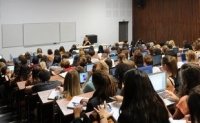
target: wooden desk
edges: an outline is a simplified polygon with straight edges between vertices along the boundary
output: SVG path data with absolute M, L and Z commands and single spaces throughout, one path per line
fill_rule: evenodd
M 56 102 L 58 105 L 60 109 L 64 116 L 65 116 L 69 115 L 73 113 L 73 110 L 72 109 L 68 109 L 67 106 L 70 101 L 71 100 L 64 99 L 60 99 L 62 100 L 57 100 Z M 91 98 L 94 92 L 89 92 L 87 93 L 85 93 L 77 96 L 88 98 Z
M 37 93 L 42 103 L 43 104 L 49 103 L 54 101 L 52 100 L 48 100 L 48 98 L 50 94 L 53 89 L 49 90 L 43 91 Z

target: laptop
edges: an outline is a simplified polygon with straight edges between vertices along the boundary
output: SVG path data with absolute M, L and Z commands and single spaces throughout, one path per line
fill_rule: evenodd
M 168 106 L 174 104 L 174 102 L 169 100 L 168 95 L 168 93 L 164 91 L 166 90 L 167 77 L 166 73 L 162 72 L 160 72 L 158 73 L 150 74 L 148 75 L 151 82 L 155 90 L 158 94 L 163 100 L 166 106 Z
M 143 51 L 142 53 L 143 57 L 147 55 L 148 55 L 148 51 Z
M 153 66 L 160 66 L 161 64 L 162 55 L 155 55 L 151 58 L 153 58 Z
M 176 55 L 179 51 L 179 48 L 172 48 L 173 51 Z
M 86 71 L 88 72 L 92 71 L 94 64 L 87 64 L 86 67 Z
M 88 76 L 88 72 L 84 72 L 79 74 L 80 78 L 80 84 L 84 84 L 83 83 L 87 82 Z
M 14 66 L 8 66 L 8 68 L 10 71 L 14 71 Z
M 139 67 L 138 69 L 148 74 L 154 73 L 153 72 L 153 68 L 150 64 L 150 66 Z
M 181 56 L 181 60 L 182 62 L 186 61 L 186 54 L 185 53 L 181 53 L 180 56 Z
M 109 54 L 110 59 L 113 59 L 114 61 L 118 61 L 118 54 L 110 53 L 112 54 Z

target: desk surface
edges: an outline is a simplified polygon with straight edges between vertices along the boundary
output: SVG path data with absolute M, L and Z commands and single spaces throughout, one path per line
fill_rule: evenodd
M 58 105 L 60 109 L 64 116 L 65 116 L 69 115 L 73 113 L 73 110 L 72 109 L 68 109 L 67 106 L 70 101 L 71 100 L 64 99 L 60 99 L 62 100 L 57 100 L 56 102 Z M 94 92 L 89 92 L 87 93 L 85 93 L 77 96 L 88 98 L 91 98 Z
M 52 100 L 48 100 L 48 98 L 50 94 L 53 89 L 49 90 L 43 91 L 37 93 L 42 103 L 43 104 L 49 103 L 54 101 Z

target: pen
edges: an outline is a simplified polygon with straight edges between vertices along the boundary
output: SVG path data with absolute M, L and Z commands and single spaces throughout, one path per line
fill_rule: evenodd
M 75 106 L 76 106 L 80 104 L 81 103 L 73 102 L 71 103 Z

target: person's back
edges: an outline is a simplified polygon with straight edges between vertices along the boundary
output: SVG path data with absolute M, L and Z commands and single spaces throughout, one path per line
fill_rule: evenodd
M 117 90 L 115 85 L 109 75 L 103 71 L 99 70 L 98 70 L 94 72 L 92 76 L 93 82 L 95 89 L 95 91 L 93 95 L 89 100 L 87 104 L 86 112 L 89 112 L 94 110 L 94 107 L 96 107 L 101 104 L 105 101 L 108 101 L 106 102 L 113 101 L 108 97 L 111 97 L 115 95 L 116 94 L 116 90 Z
M 52 89 L 56 88 L 56 87 L 61 85 L 62 84 L 58 81 L 50 81 L 43 83 L 39 83 L 33 86 L 32 89 L 33 92 L 38 92 Z
M 136 69 L 133 69 L 126 72 L 125 77 L 124 96 L 120 110 L 120 114 L 118 119 L 118 123 L 169 123 L 169 119 L 168 112 L 162 100 L 158 95 L 154 89 L 147 74 L 141 71 Z
M 32 87 L 32 91 L 35 93 L 41 91 L 43 91 L 56 88 L 57 86 L 61 85 L 61 82 L 57 81 L 49 81 L 50 77 L 50 72 L 45 70 L 41 70 L 39 73 L 39 77 L 41 81 L 42 82 L 40 82 L 36 84 Z
M 191 118 L 191 123 L 200 123 L 200 109 L 199 111 L 200 107 L 200 85 L 198 86 L 197 86 L 194 88 L 193 89 L 189 95 L 188 102 L 188 106 L 190 113 L 190 118 L 191 116 L 190 120 Z

